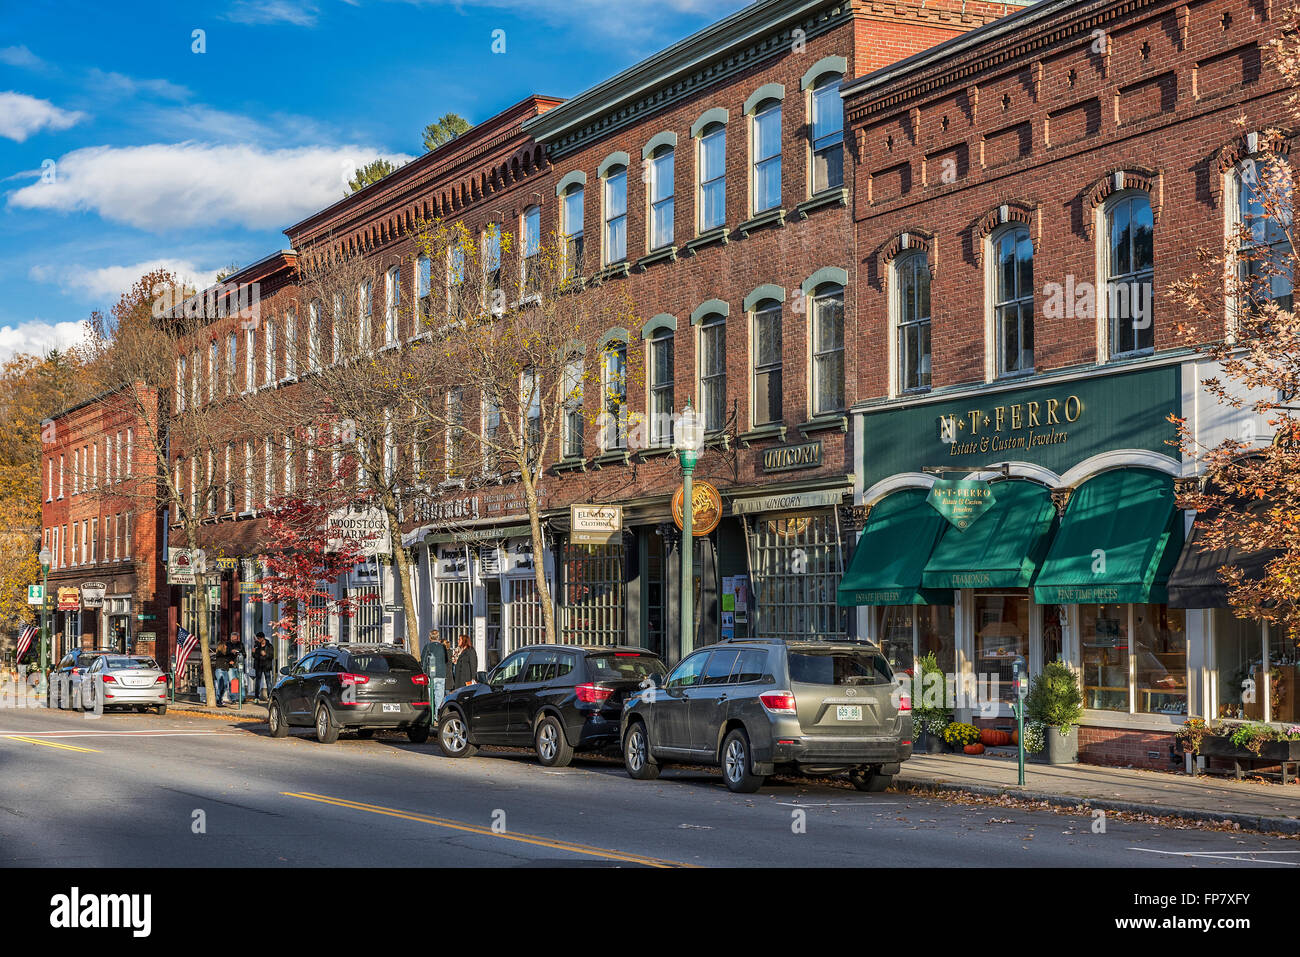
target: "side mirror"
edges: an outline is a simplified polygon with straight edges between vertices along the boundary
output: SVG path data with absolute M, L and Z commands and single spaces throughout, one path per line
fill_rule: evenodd
M 488 673 L 484 671 L 478 671 L 476 674 L 476 680 L 478 683 L 487 684 L 488 682 Z
M 279 669 L 279 674 L 282 676 L 288 676 L 290 673 L 290 669 L 288 666 L 284 666 Z

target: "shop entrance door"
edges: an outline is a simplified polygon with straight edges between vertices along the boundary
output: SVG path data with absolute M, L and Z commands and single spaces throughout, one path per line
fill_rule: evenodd
M 484 582 L 486 597 L 485 607 L 486 623 L 485 665 L 488 671 L 501 661 L 502 649 L 501 645 L 502 629 L 502 592 L 500 578 L 489 578 Z
M 1013 589 L 1006 592 L 977 592 L 975 596 L 974 641 L 974 665 L 977 687 L 988 687 L 993 698 L 1007 705 L 1011 703 L 1013 695 L 1014 660 L 1021 656 L 1028 665 L 1029 658 L 1030 607 L 1027 589 Z

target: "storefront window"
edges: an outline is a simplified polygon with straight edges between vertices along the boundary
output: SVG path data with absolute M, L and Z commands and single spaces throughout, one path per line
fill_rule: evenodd
M 1272 624 L 1269 628 L 1269 670 L 1268 679 L 1269 721 L 1294 723 L 1300 720 L 1300 710 L 1297 700 L 1300 695 L 1300 642 L 1295 634 Z
M 879 606 L 875 609 L 877 638 L 894 671 L 913 673 L 916 658 L 933 652 L 940 668 L 947 675 L 955 675 L 955 622 L 953 605 L 939 606 Z
M 626 580 L 623 543 L 619 541 L 608 545 L 567 544 L 564 549 L 563 630 L 565 639 L 596 644 L 618 644 L 625 640 L 624 612 Z
M 1092 709 L 1128 712 L 1130 704 L 1129 689 L 1129 638 L 1128 605 L 1081 605 L 1079 610 L 1085 707 Z
M 1014 696 L 1013 683 L 1015 658 L 1021 657 L 1028 661 L 1029 601 L 1027 593 L 1022 591 L 1004 594 L 981 593 L 975 596 L 975 656 L 974 667 L 977 684 L 997 682 L 996 689 L 992 691 L 996 698 L 1009 704 Z
M 1276 625 L 1262 626 L 1259 622 L 1245 621 L 1234 616 L 1229 608 L 1214 611 L 1214 640 L 1217 695 L 1217 714 L 1218 718 L 1294 723 L 1300 713 L 1297 707 L 1298 679 L 1300 672 L 1300 647 L 1292 634 Z
M 1184 611 L 1160 605 L 1081 605 L 1080 619 L 1085 707 L 1092 709 L 1149 714 L 1187 715 L 1187 648 Z
M 836 637 L 845 635 L 846 614 L 837 604 L 836 592 L 843 569 L 836 519 L 832 511 L 756 518 L 749 525 L 754 566 L 756 599 L 758 603 L 757 634 L 761 637 L 787 638 L 808 637 Z

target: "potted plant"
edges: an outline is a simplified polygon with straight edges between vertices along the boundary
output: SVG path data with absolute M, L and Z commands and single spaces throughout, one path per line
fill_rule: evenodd
M 1075 673 L 1064 662 L 1054 661 L 1047 664 L 1041 673 L 1033 678 L 1026 701 L 1026 716 L 1046 726 L 1048 763 L 1053 765 L 1078 763 L 1078 725 L 1083 713 L 1083 697 Z
M 913 698 L 913 723 L 915 750 L 930 753 L 941 753 L 945 750 L 943 735 L 952 718 L 952 714 L 946 707 L 946 677 L 932 652 L 917 658 L 916 671 L 916 686 Z
M 1045 752 L 1046 744 L 1045 727 L 1041 722 L 1034 720 L 1028 720 L 1024 726 L 1023 742 L 1025 751 L 1031 761 L 1041 763 L 1046 760 Z
M 964 750 L 966 746 L 978 742 L 980 735 L 979 729 L 970 724 L 959 722 L 953 722 L 946 727 L 943 733 L 943 738 L 954 751 Z

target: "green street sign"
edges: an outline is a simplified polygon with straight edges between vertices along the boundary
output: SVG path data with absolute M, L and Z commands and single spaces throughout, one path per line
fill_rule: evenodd
M 964 531 L 995 503 L 994 491 L 988 482 L 963 480 L 935 480 L 926 501 L 957 529 Z
M 27 586 L 27 604 L 40 606 L 45 600 L 44 593 L 44 586 L 32 584 Z

